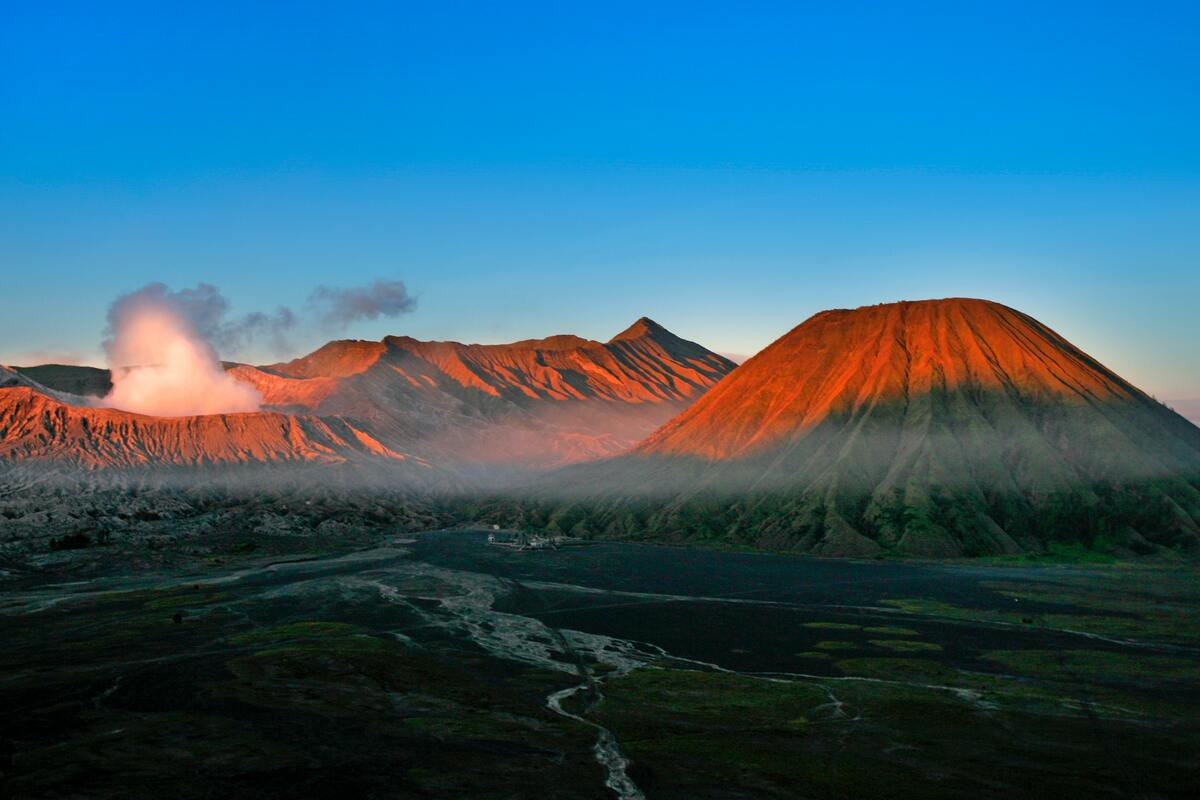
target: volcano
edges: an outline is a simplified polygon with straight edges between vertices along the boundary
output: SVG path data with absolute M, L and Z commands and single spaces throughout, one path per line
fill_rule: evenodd
M 563 473 L 560 488 L 577 501 L 555 511 L 555 525 L 613 534 L 712 539 L 830 554 L 868 555 L 889 552 L 928 556 L 976 555 L 1042 549 L 1049 541 L 1105 542 L 1138 552 L 1165 546 L 1196 550 L 1200 540 L 1200 429 L 1137 389 L 1041 323 L 1011 308 L 981 299 L 945 299 L 820 312 L 773 343 L 625 456 Z
M 392 336 L 379 341 L 335 341 L 295 361 L 259 367 L 235 366 L 232 373 L 261 391 L 267 409 L 285 412 L 340 416 L 355 419 L 381 441 L 401 443 L 431 460 L 460 467 L 507 468 L 543 468 L 618 454 L 630 448 L 692 403 L 734 368 L 733 362 L 674 334 L 645 317 L 605 343 L 566 334 L 508 344 L 483 345 Z
M 548 467 L 614 454 L 628 449 L 693 402 L 735 367 L 731 361 L 672 333 L 644 316 L 606 343 L 568 335 L 496 345 L 420 341 L 409 337 L 388 337 L 380 341 L 336 340 L 299 359 L 272 365 L 224 364 L 230 375 L 257 388 L 265 400 L 261 412 L 164 418 L 95 407 L 95 396 L 110 387 L 107 371 L 57 365 L 4 371 L 0 378 L 0 462 L 51 462 L 90 469 L 165 466 L 178 467 L 252 463 L 285 465 L 374 461 L 387 466 L 435 464 L 457 472 Z

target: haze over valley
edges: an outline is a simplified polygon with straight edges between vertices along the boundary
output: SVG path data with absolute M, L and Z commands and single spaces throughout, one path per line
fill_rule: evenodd
M 1035 319 L 993 302 L 957 299 L 900 303 L 818 313 L 741 366 L 642 317 L 604 343 L 566 334 L 502 345 L 469 345 L 390 336 L 380 341 L 336 340 L 292 361 L 257 366 L 220 361 L 161 291 L 130 332 L 118 326 L 112 349 L 129 349 L 129 338 L 169 344 L 154 351 L 155 362 L 109 373 L 60 365 L 4 368 L 0 453 L 6 472 L 102 485 L 137 480 L 256 482 L 320 481 L 323 468 L 393 492 L 418 493 L 492 522 L 579 536 L 717 542 L 832 555 L 897 554 L 943 556 L 1037 553 L 1061 541 L 1143 555 L 1161 550 L 1193 554 L 1200 548 L 1200 429 L 1115 374 Z M 166 417 L 117 408 L 131 402 L 137 409 L 178 407 Z M 183 414 L 197 403 L 232 406 L 217 413 Z

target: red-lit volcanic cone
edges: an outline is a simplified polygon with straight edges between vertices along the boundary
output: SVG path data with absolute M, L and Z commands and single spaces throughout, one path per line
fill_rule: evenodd
M 597 498 L 641 497 L 644 504 L 632 515 L 617 501 L 596 501 L 584 526 L 628 534 L 649 532 L 675 538 L 712 537 L 819 552 L 867 554 L 890 550 L 923 555 L 976 554 L 1038 548 L 1049 539 L 1114 542 L 1120 547 L 1148 549 L 1148 541 L 1195 548 L 1200 523 L 1200 429 L 1125 381 L 1038 321 L 1000 304 L 972 299 L 947 299 L 828 311 L 813 316 L 755 356 L 623 458 L 567 473 L 558 489 Z

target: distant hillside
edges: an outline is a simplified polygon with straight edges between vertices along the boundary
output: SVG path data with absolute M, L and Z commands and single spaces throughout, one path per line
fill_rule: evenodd
M 565 335 L 500 345 L 474 345 L 455 342 L 426 342 L 406 337 L 388 337 L 379 342 L 336 341 L 291 362 L 258 367 L 237 366 L 232 373 L 258 388 L 270 408 L 282 411 L 340 415 L 358 420 L 383 441 L 403 442 L 433 460 L 460 465 L 544 467 L 611 455 L 628 449 L 702 395 L 735 367 L 731 361 L 672 333 L 644 317 L 606 343 Z
M 718 386 L 623 457 L 564 471 L 553 484 L 561 501 L 548 503 L 545 524 L 597 533 L 735 542 L 833 554 L 975 555 L 1037 549 L 1050 539 L 1094 541 L 1097 537 L 1135 551 L 1168 545 L 1191 550 L 1200 546 L 1200 429 L 1129 384 L 1042 324 L 1010 308 L 980 300 L 954 299 L 894 304 L 819 313 L 746 362 Z
M 237 464 L 337 463 L 363 458 L 437 465 L 457 474 L 473 471 L 479 481 L 499 481 L 505 473 L 611 455 L 629 448 L 704 393 L 734 367 L 732 362 L 643 318 L 605 344 L 568 335 L 501 345 L 472 345 L 389 337 L 380 342 L 335 341 L 297 360 L 260 367 L 226 363 L 231 375 L 260 389 L 266 404 L 260 413 L 168 418 L 148 417 L 96 406 L 84 396 L 102 396 L 111 388 L 106 370 L 55 365 L 6 370 L 0 394 L 0 461 L 70 464 L 87 468 Z
M 112 385 L 109 370 L 85 366 L 47 364 L 38 366 L 22 367 L 13 367 L 14 370 L 51 389 L 77 395 L 103 397 L 111 391 Z

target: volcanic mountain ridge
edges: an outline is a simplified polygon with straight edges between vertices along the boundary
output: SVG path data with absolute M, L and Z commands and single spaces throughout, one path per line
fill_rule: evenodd
M 104 371 L 60 366 L 6 370 L 8 387 L 0 390 L 0 461 L 50 461 L 92 468 L 261 462 L 339 462 L 348 458 L 373 457 L 389 461 L 435 462 L 455 469 L 489 465 L 539 467 L 617 453 L 631 446 L 689 404 L 736 366 L 726 359 L 675 335 L 645 317 L 606 343 L 564 335 L 503 345 L 470 345 L 453 342 L 423 342 L 407 337 L 388 337 L 379 342 L 335 341 L 295 361 L 258 367 L 227 363 L 226 368 L 238 379 L 254 385 L 265 398 L 261 413 L 159 419 L 92 407 L 94 402 L 67 392 L 107 385 Z

